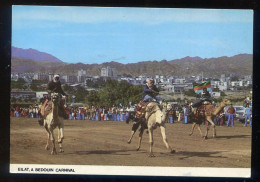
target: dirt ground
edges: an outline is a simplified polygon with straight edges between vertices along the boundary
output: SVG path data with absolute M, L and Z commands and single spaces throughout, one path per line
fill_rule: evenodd
M 65 152 L 52 155 L 44 149 L 47 141 L 47 133 L 44 128 L 38 125 L 37 119 L 29 118 L 11 118 L 10 147 L 10 164 L 44 164 L 79 165 L 106 165 L 129 166 L 159 166 L 182 167 L 211 167 L 250 168 L 251 164 L 251 127 L 243 127 L 242 123 L 235 121 L 235 127 L 217 126 L 217 138 L 212 138 L 212 127 L 209 132 L 209 139 L 205 140 L 200 137 L 199 131 L 195 128 L 193 136 L 188 135 L 191 128 L 191 124 L 183 124 L 179 122 L 172 124 L 167 123 L 166 133 L 169 143 L 176 153 L 170 154 L 164 145 L 159 128 L 154 131 L 154 153 L 156 157 L 152 158 L 148 157 L 149 146 L 148 139 L 148 134 L 144 133 L 142 145 L 140 151 L 136 151 L 138 139 L 138 132 L 134 137 L 131 144 L 127 144 L 127 140 L 130 135 L 132 125 L 124 122 L 104 121 L 63 120 L 65 124 L 64 131 L 65 138 L 63 144 Z M 206 129 L 206 125 L 202 125 L 202 132 L 205 133 Z M 57 139 L 57 128 L 54 133 Z

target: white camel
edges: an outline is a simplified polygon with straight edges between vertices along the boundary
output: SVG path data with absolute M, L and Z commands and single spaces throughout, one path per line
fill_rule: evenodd
M 159 126 L 161 130 L 162 137 L 167 149 L 172 153 L 176 152 L 173 150 L 172 149 L 168 143 L 166 135 L 165 125 L 166 121 L 166 105 L 165 103 L 161 104 L 163 105 L 162 111 L 156 102 L 152 102 L 148 104 L 146 108 L 146 112 L 145 116 L 146 122 L 148 128 L 149 136 L 150 150 L 149 157 L 154 157 L 153 150 L 152 151 L 153 143 L 153 130 L 157 128 L 157 126 Z M 139 150 L 140 149 L 142 137 L 144 129 L 141 128 L 139 135 L 139 142 L 137 150 Z
M 63 131 L 64 127 L 63 117 L 59 116 L 58 113 L 59 108 L 58 107 L 59 94 L 57 93 L 52 93 L 51 96 L 52 105 L 52 109 L 50 113 L 48 114 L 44 120 L 44 126 L 48 134 L 48 138 L 47 143 L 45 149 L 47 150 L 51 149 L 49 147 L 49 140 L 51 140 L 53 145 L 53 147 L 51 153 L 52 155 L 57 154 L 55 146 L 55 139 L 54 134 L 53 132 L 56 127 L 58 127 L 58 140 L 59 148 L 60 148 L 59 152 L 64 152 L 62 145 L 63 139 L 64 139 L 64 135 Z

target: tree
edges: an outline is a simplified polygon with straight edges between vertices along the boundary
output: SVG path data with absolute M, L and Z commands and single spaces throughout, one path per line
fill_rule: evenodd
M 11 103 L 16 103 L 17 101 L 18 100 L 14 97 L 11 98 Z
M 18 78 L 18 80 L 16 81 L 11 81 L 11 88 L 14 89 L 23 89 L 24 88 L 26 83 L 24 79 L 22 78 Z
M 95 83 L 91 80 L 89 79 L 87 80 L 86 81 L 86 85 L 89 87 L 93 87 Z
M 67 93 L 73 93 L 74 91 L 72 87 L 66 84 L 63 86 L 63 89 L 66 94 Z
M 189 96 L 197 97 L 196 96 L 196 94 L 194 90 L 193 89 L 189 89 L 189 90 L 184 92 L 184 95 Z
M 226 95 L 222 90 L 220 93 L 220 96 L 226 96 Z
M 231 79 L 231 81 L 239 81 L 239 78 L 237 76 L 233 76 Z
M 97 91 L 90 91 L 88 95 L 86 97 L 87 103 L 90 105 L 98 105 L 100 101 L 99 95 Z
M 100 105 L 109 106 L 122 104 L 123 105 L 128 105 L 130 101 L 133 103 L 138 103 L 141 98 L 142 91 L 142 87 L 140 86 L 136 86 L 132 85 L 126 81 L 117 82 L 116 80 L 108 79 L 104 88 L 100 90 L 99 91 L 98 93 L 100 101 Z
M 30 85 L 31 90 L 36 91 L 41 91 L 46 89 L 44 88 L 40 85 L 47 83 L 45 80 L 32 80 L 31 87 Z
M 76 98 L 76 102 L 85 102 L 85 99 L 88 94 L 88 91 L 83 88 L 84 87 L 79 87 L 76 92 L 75 94 Z

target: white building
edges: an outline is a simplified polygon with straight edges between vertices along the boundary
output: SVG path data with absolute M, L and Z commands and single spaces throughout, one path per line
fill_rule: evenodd
M 35 73 L 33 77 L 34 80 L 48 80 L 49 82 L 49 74 L 47 73 Z
M 228 88 L 227 84 L 222 84 L 220 85 L 219 86 L 219 90 L 222 91 L 226 91 Z
M 212 80 L 211 83 L 211 87 L 214 88 L 218 88 L 220 84 L 220 81 L 218 80 Z
M 86 76 L 86 71 L 82 69 L 80 70 L 78 70 L 78 76 Z
M 110 68 L 109 66 L 105 68 L 102 68 L 101 71 L 101 76 L 104 77 L 117 77 L 117 70 L 114 68 Z
M 220 97 L 221 95 L 221 93 L 219 92 L 213 92 L 213 96 L 216 97 Z
M 71 75 L 64 75 L 63 74 L 62 79 L 65 79 L 63 80 L 67 83 L 73 83 L 77 82 L 77 76 Z
M 49 95 L 48 94 L 48 92 L 44 91 L 40 92 L 36 92 L 36 97 L 37 101 L 38 101 L 45 96 Z
M 77 82 L 82 83 L 84 83 L 87 76 L 86 73 L 86 71 L 82 69 L 80 70 L 78 70 L 77 81 Z
M 175 83 L 177 83 L 182 84 L 186 82 L 184 78 L 177 78 L 176 80 L 175 78 Z

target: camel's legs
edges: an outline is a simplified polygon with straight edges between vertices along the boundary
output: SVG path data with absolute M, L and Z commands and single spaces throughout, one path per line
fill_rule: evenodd
M 200 133 L 200 134 L 202 138 L 203 136 L 201 129 L 200 124 L 198 124 L 198 129 Z
M 150 150 L 150 151 L 149 157 L 154 157 L 153 150 L 152 152 L 153 142 L 153 130 L 152 126 L 149 126 L 148 128 L 149 136 Z
M 128 141 L 126 142 L 129 144 L 130 144 L 133 137 L 140 124 L 141 123 L 134 123 L 132 127 L 131 135 Z
M 207 119 L 209 122 L 213 127 L 213 138 L 217 137 L 216 136 L 216 130 L 215 125 L 211 118 L 212 117 L 207 117 Z
M 191 131 L 189 135 L 191 136 L 193 133 L 194 129 L 196 125 L 195 121 L 192 125 L 192 127 Z
M 165 129 L 165 125 L 161 125 L 160 127 L 163 140 L 163 141 L 165 144 L 167 149 L 170 150 L 171 153 L 176 152 L 173 150 L 172 149 L 169 145 L 167 139 Z
M 63 132 L 64 128 L 64 124 L 62 121 L 58 126 L 58 143 L 62 143 L 64 138 L 64 130 Z
M 131 133 L 131 135 L 127 142 L 129 144 L 130 144 L 133 137 L 135 133 L 136 132 L 132 130 Z
M 208 131 L 210 126 L 208 125 L 206 128 L 206 132 L 204 138 L 205 139 L 209 138 L 208 137 Z
M 50 136 L 50 132 L 46 124 L 45 127 L 45 128 L 47 132 L 48 137 L 46 146 L 45 147 L 46 150 L 49 150 L 49 144 Z
M 139 140 L 138 144 L 137 151 L 140 149 L 142 139 L 143 131 L 144 133 L 144 129 L 145 128 L 141 127 L 139 135 Z
M 57 154 L 55 144 L 55 138 L 53 132 L 53 130 L 50 126 L 49 130 L 50 130 L 52 145 L 53 144 L 52 152 L 51 153 L 52 155 Z
M 59 126 L 58 129 L 58 140 L 59 148 L 60 148 L 59 152 L 62 152 L 60 153 L 64 152 L 62 145 L 63 139 L 64 139 L 63 132 L 63 127 Z

